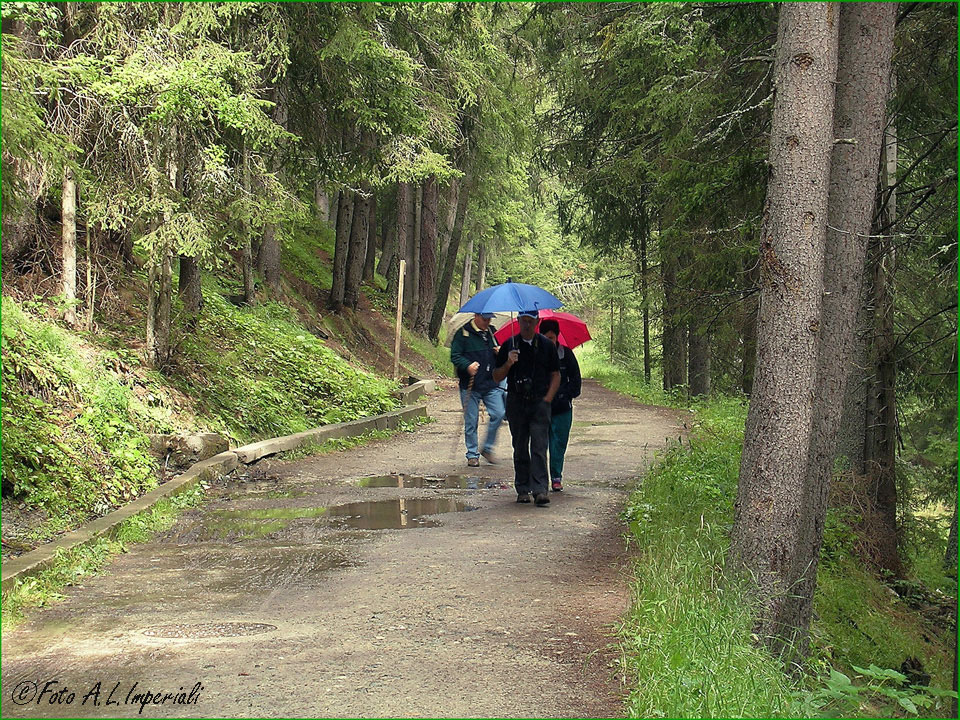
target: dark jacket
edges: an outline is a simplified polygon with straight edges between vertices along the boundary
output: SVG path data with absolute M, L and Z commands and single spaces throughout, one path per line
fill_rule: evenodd
M 528 406 L 541 400 L 546 394 L 549 388 L 552 373 L 559 370 L 557 351 L 552 342 L 544 335 L 537 333 L 531 343 L 526 343 L 519 334 L 504 342 L 500 348 L 496 362 L 497 368 L 507 363 L 509 352 L 514 349 L 519 350 L 519 359 L 510 369 L 507 376 L 508 388 L 506 405 L 508 413 L 514 408 L 520 405 Z
M 572 350 L 563 346 L 559 346 L 558 350 L 561 381 L 557 392 L 553 400 L 551 409 L 552 415 L 558 415 L 568 412 L 572 409 L 572 399 L 578 397 L 581 393 L 582 381 L 578 362 Z
M 492 376 L 496 361 L 495 342 L 492 326 L 488 331 L 480 331 L 471 320 L 456 331 L 451 343 L 451 361 L 455 367 L 460 381 L 460 388 L 468 389 L 471 377 L 467 369 L 473 362 L 479 362 L 479 369 L 473 379 L 472 390 L 483 393 L 497 386 Z

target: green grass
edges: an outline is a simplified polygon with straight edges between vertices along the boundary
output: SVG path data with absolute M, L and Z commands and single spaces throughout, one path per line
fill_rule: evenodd
M 67 587 L 76 584 L 84 578 L 102 570 L 113 556 L 126 551 L 129 545 L 149 541 L 156 533 L 171 528 L 182 510 L 200 504 L 204 495 L 204 486 L 197 486 L 172 498 L 163 498 L 152 507 L 130 518 L 121 525 L 114 539 L 101 538 L 89 544 L 66 551 L 58 551 L 54 564 L 37 575 L 19 581 L 2 597 L 2 632 L 6 633 L 22 621 L 26 609 L 47 607 L 63 598 L 63 590 Z
M 664 391 L 660 379 L 653 376 L 649 385 L 643 381 L 642 369 L 624 367 L 610 362 L 608 357 L 595 341 L 575 349 L 582 376 L 592 378 L 611 389 L 633 397 L 646 404 L 674 407 L 688 407 L 684 391 Z
M 626 704 L 629 717 L 796 717 L 801 716 L 856 717 L 903 717 L 921 713 L 938 717 L 949 711 L 949 699 L 937 689 L 950 688 L 953 638 L 948 630 L 935 627 L 903 602 L 854 556 L 855 534 L 841 509 L 832 507 L 828 515 L 812 625 L 812 653 L 803 676 L 787 676 L 781 663 L 753 642 L 751 609 L 745 592 L 724 576 L 747 406 L 745 400 L 715 397 L 697 404 L 697 420 L 687 443 L 675 445 L 665 452 L 629 500 L 623 515 L 629 524 L 628 540 L 637 550 L 632 604 L 619 629 L 622 666 L 629 692 Z M 586 352 L 589 375 L 648 402 L 666 403 L 649 387 Z M 932 691 L 899 685 L 897 669 L 910 656 L 919 658 L 932 677 Z
M 324 261 L 317 251 L 323 251 L 332 259 L 334 253 L 335 233 L 328 223 L 317 220 L 317 222 L 296 228 L 282 244 L 281 257 L 281 264 L 284 269 L 307 283 L 321 290 L 329 290 L 332 285 L 332 273 L 330 261 Z
M 3 440 L 2 469 L 4 497 L 12 496 L 45 514 L 41 521 L 32 520 L 27 541 L 42 542 L 94 515 L 102 515 L 157 485 L 157 462 L 148 454 L 149 442 L 142 428 L 150 413 L 106 366 L 115 357 L 110 353 L 88 358 L 75 335 L 25 312 L 14 300 L 2 298 L 2 428 Z
M 276 302 L 263 303 L 252 308 L 234 306 L 225 299 L 221 287 L 211 278 L 205 284 L 206 303 L 198 326 L 204 331 L 186 334 L 181 340 L 177 374 L 172 380 L 186 393 L 194 397 L 205 415 L 239 441 L 291 434 L 321 425 L 346 421 L 394 410 L 399 403 L 390 393 L 397 387 L 389 380 L 353 367 L 302 326 L 289 308 Z

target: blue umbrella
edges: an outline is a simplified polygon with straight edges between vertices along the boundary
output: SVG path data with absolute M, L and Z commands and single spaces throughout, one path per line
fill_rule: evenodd
M 527 310 L 556 309 L 563 305 L 562 301 L 547 291 L 537 286 L 507 281 L 509 282 L 490 287 L 478 293 L 465 303 L 459 312 L 477 313 L 516 312 Z

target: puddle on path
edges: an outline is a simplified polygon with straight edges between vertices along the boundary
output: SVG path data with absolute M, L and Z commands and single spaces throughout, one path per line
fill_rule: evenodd
M 462 502 L 449 498 L 425 499 L 412 499 L 399 498 L 391 500 L 385 500 L 350 503 L 329 508 L 328 516 L 335 520 L 357 529 L 402 529 L 440 526 L 439 521 L 428 516 L 452 512 L 464 512 L 478 509 Z
M 510 487 L 507 483 L 474 476 L 460 475 L 451 475 L 440 477 L 419 476 L 399 474 L 391 474 L 389 475 L 376 476 L 360 478 L 357 482 L 358 487 L 381 488 L 422 488 L 445 489 L 505 489 Z

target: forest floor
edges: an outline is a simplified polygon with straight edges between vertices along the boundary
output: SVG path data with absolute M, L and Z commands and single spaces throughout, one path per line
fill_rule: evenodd
M 545 508 L 514 503 L 509 427 L 504 423 L 496 446 L 500 464 L 465 467 L 458 396 L 451 380 L 428 400 L 435 423 L 354 450 L 297 460 L 270 460 L 211 488 L 203 506 L 186 512 L 171 530 L 113 560 L 104 573 L 68 590 L 62 602 L 34 614 L 3 638 L 3 717 L 156 716 L 257 716 L 598 717 L 623 715 L 613 632 L 630 601 L 630 568 L 619 515 L 629 490 L 660 448 L 683 432 L 684 412 L 642 405 L 588 380 L 576 407 L 563 491 Z M 145 692 L 178 694 L 189 703 L 142 706 L 132 698 Z M 51 693 L 65 688 L 58 702 L 50 703 Z

